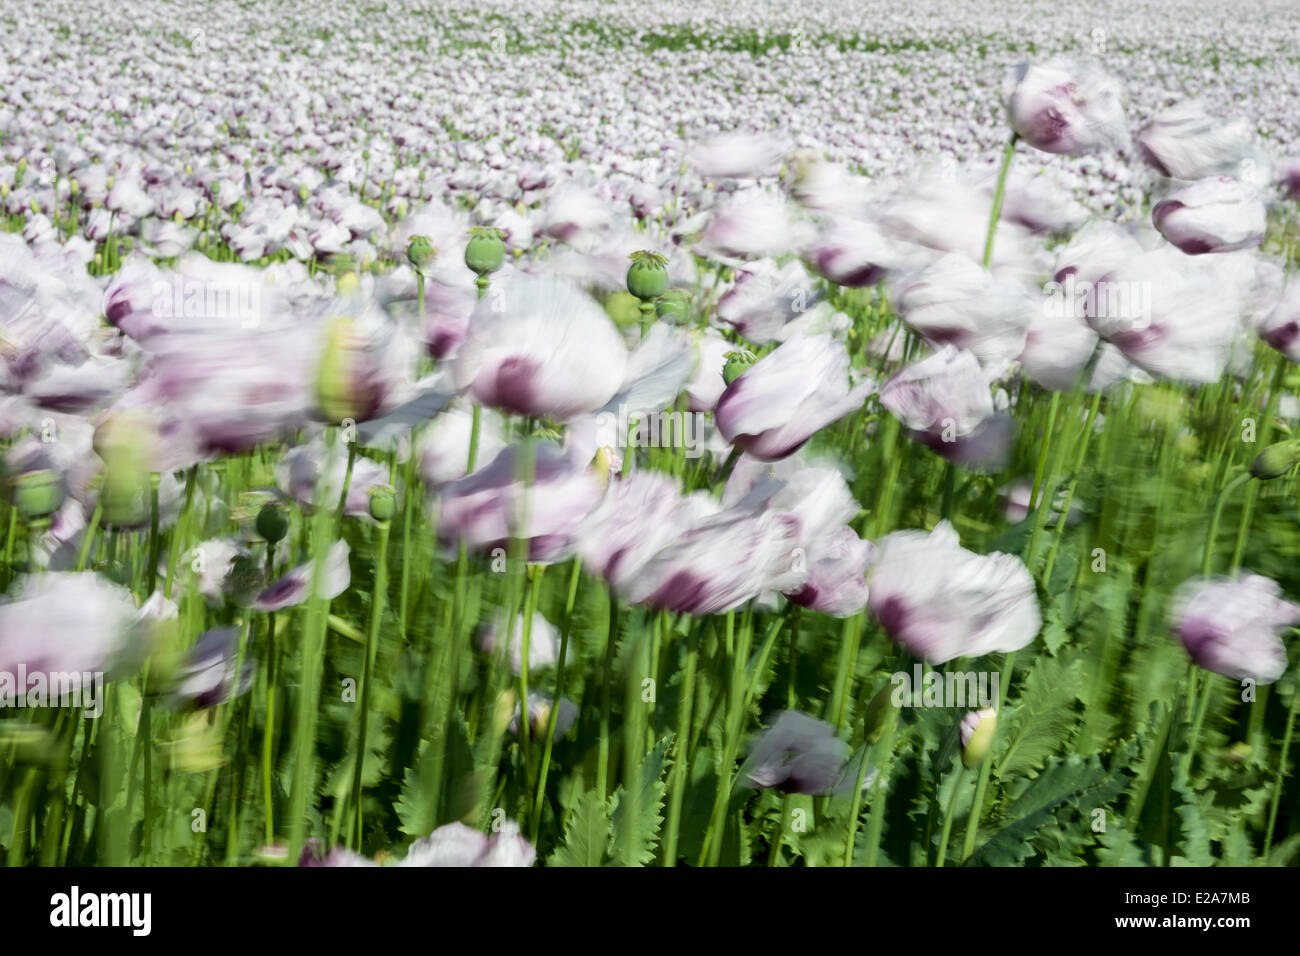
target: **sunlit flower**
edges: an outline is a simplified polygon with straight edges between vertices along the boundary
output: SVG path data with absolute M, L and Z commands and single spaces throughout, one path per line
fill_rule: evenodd
M 945 520 L 931 532 L 905 531 L 891 533 L 878 542 L 879 558 L 869 578 L 871 610 L 892 639 L 902 644 L 908 652 L 937 665 L 956 658 L 1019 650 L 1033 641 L 1042 623 L 1032 577 L 1019 557 L 1000 553 L 980 555 L 961 548 L 955 530 Z
M 1173 630 L 1196 664 L 1212 672 L 1240 680 L 1250 679 L 1262 684 L 1274 683 L 1285 671 L 1287 666 L 1286 652 L 1279 635 L 1282 630 L 1300 623 L 1300 606 L 1281 597 L 1281 589 L 1275 581 L 1256 574 L 1245 574 L 1238 578 L 1193 579 L 1183 583 L 1172 599 Z

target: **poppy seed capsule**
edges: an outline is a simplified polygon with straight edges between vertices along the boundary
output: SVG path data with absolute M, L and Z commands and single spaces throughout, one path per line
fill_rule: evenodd
M 151 474 L 160 439 L 156 427 L 147 414 L 137 411 L 124 411 L 110 416 L 97 427 L 92 440 L 94 449 L 104 463 L 104 474 L 100 497 L 104 523 L 111 527 L 139 527 L 149 519 L 151 500 Z
M 62 480 L 56 472 L 46 469 L 16 475 L 12 481 L 12 503 L 22 518 L 28 520 L 48 517 L 58 510 L 65 498 L 65 493 Z
M 424 275 L 429 266 L 434 262 L 437 256 L 437 251 L 432 242 L 427 236 L 417 235 L 410 238 L 406 253 L 408 261 L 414 270 L 419 274 Z
M 500 268 L 504 261 L 505 252 L 504 235 L 500 230 L 488 227 L 476 227 L 470 231 L 470 238 L 465 249 L 465 263 L 468 268 L 480 276 L 493 272 Z
M 656 301 L 656 314 L 660 319 L 670 315 L 687 316 L 689 312 L 689 300 L 687 295 L 684 291 L 677 289 L 669 289 Z
M 1300 441 L 1287 441 L 1274 444 L 1266 448 L 1255 458 L 1250 467 L 1250 472 L 1253 477 L 1262 480 L 1269 480 L 1284 476 L 1300 461 Z
M 644 301 L 653 300 L 664 294 L 668 286 L 667 259 L 661 254 L 645 251 L 631 253 L 632 264 L 629 268 L 626 279 L 627 288 L 631 294 Z
M 371 517 L 377 521 L 385 522 L 391 520 L 396 510 L 396 501 L 394 489 L 384 484 L 370 489 L 369 494 L 369 510 Z
M 755 359 L 752 354 L 742 351 L 734 351 L 727 354 L 722 374 L 724 382 L 728 387 L 755 363 Z
M 275 544 L 284 538 L 288 531 L 289 525 L 289 518 L 280 506 L 272 502 L 265 505 L 260 509 L 256 519 L 256 529 L 259 535 L 270 543 Z

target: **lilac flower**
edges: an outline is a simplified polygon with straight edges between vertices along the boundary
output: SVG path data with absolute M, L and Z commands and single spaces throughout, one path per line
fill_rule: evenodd
M 1033 147 L 1050 153 L 1079 154 L 1125 145 L 1127 138 L 1121 89 L 1117 80 L 1095 64 L 1057 59 L 1041 65 L 1022 63 L 1009 72 L 1004 88 L 1004 98 L 1011 127 Z
M 1033 304 L 1022 290 L 1010 283 L 996 279 L 974 262 L 959 253 L 952 253 L 935 262 L 920 273 L 900 283 L 894 295 L 897 310 L 910 327 L 936 347 L 947 344 L 970 350 L 979 360 L 990 361 L 1013 358 L 1022 351 L 1027 330 L 1034 316 Z
M 788 145 L 768 136 L 736 133 L 719 136 L 695 148 L 687 159 L 690 164 L 701 176 L 714 179 L 737 178 L 751 178 L 773 172 L 788 149 Z
M 102 673 L 140 661 L 148 649 L 148 628 L 141 611 L 137 609 L 128 590 L 91 572 L 47 572 L 20 578 L 8 600 L 0 604 L 0 673 L 14 674 L 24 669 L 27 674 Z
M 637 575 L 625 579 L 616 590 L 626 602 L 697 615 L 724 613 L 769 590 L 784 591 L 799 587 L 807 578 L 806 568 L 794 556 L 799 540 L 799 524 L 795 516 L 779 512 L 754 513 L 738 508 L 718 513 L 699 522 L 643 564 Z
M 507 548 L 512 537 L 527 538 L 529 561 L 556 562 L 568 554 L 581 521 L 600 498 L 602 490 L 599 481 L 561 448 L 549 442 L 533 441 L 531 469 L 520 445 L 507 447 L 485 467 L 442 487 L 439 535 L 450 541 L 463 540 L 472 550 L 488 552 L 497 548 Z
M 716 330 L 710 328 L 696 336 L 697 363 L 691 377 L 685 387 L 689 410 L 693 412 L 713 412 L 726 387 L 722 373 L 729 353 L 735 350 L 735 346 Z
M 762 259 L 746 265 L 738 273 L 734 286 L 720 298 L 715 313 L 718 320 L 733 328 L 751 342 L 761 345 L 778 339 L 788 323 L 820 298 L 803 267 L 795 260 L 780 267 L 771 259 Z
M 489 624 L 480 636 L 479 647 L 485 654 L 507 657 L 513 674 L 518 675 L 522 672 L 522 655 L 524 624 L 523 614 L 515 615 L 512 626 L 503 641 L 504 621 L 496 620 Z M 530 673 L 537 673 L 557 664 L 560 641 L 559 631 L 539 612 L 535 612 L 529 632 L 528 662 Z
M 531 739 L 546 740 L 552 710 L 555 706 L 552 698 L 530 692 L 528 696 L 528 716 L 527 731 Z M 572 728 L 578 717 L 578 706 L 567 698 L 562 698 L 559 703 L 554 734 L 557 740 L 563 737 Z M 516 702 L 515 712 L 509 727 L 511 733 L 518 736 L 520 729 L 520 708 Z
M 1293 362 L 1300 362 L 1300 282 L 1292 281 L 1288 286 L 1270 313 L 1266 316 L 1257 329 L 1258 334 L 1263 341 Z
M 999 471 L 1009 452 L 1014 424 L 1010 417 L 996 413 L 988 381 L 978 362 L 970 352 L 947 346 L 935 354 L 902 370 L 881 387 L 879 402 L 904 424 L 913 438 L 926 445 L 943 457 L 961 464 L 979 465 Z
M 417 440 L 416 451 L 420 476 L 431 486 L 439 486 L 465 476 L 473 427 L 473 414 L 462 404 L 456 404 L 446 409 L 425 427 Z M 494 459 L 506 446 L 506 429 L 503 417 L 492 409 L 480 410 L 480 421 L 476 459 L 476 466 Z
M 741 772 L 741 779 L 750 786 L 775 789 L 785 793 L 824 794 L 832 790 L 841 778 L 844 765 L 849 756 L 849 747 L 837 734 L 830 724 L 797 711 L 787 710 L 780 713 L 775 721 L 755 742 Z
M 1231 175 L 1240 172 L 1241 164 L 1251 153 L 1250 124 L 1244 120 L 1226 121 L 1209 113 L 1204 103 L 1198 100 L 1187 100 L 1179 103 L 1161 112 L 1141 129 L 1136 138 L 1138 149 L 1142 158 L 1162 175 L 1183 180 L 1200 180 L 1210 176 Z
M 674 478 L 652 471 L 638 471 L 623 479 L 612 481 L 602 498 L 583 519 L 576 538 L 576 550 L 587 568 L 606 577 L 616 587 L 633 580 L 646 564 L 699 521 L 719 511 L 716 501 L 708 494 L 681 495 Z
M 794 603 L 839 618 L 850 617 L 861 612 L 868 602 L 870 595 L 865 573 L 877 554 L 874 544 L 860 538 L 852 528 L 844 525 L 832 534 L 816 539 L 806 552 L 807 578 L 799 588 L 785 592 L 787 598 Z
M 1241 249 L 1257 247 L 1261 242 L 1267 227 L 1267 215 L 1262 199 L 1254 186 L 1226 178 L 1208 178 L 1182 189 L 1156 204 L 1152 211 L 1152 220 L 1157 229 L 1173 244 L 1189 255 L 1230 252 Z
M 600 410 L 615 394 L 623 383 L 628 354 L 620 336 L 604 310 L 584 293 L 570 285 L 551 279 L 520 277 L 503 282 L 476 308 L 467 337 L 456 356 L 453 375 L 457 389 L 466 391 L 473 400 L 517 414 L 565 419 Z
M 805 251 L 805 257 L 817 272 L 840 285 L 852 288 L 861 288 L 876 284 L 889 273 L 906 263 L 907 256 L 873 224 L 861 220 L 841 219 L 824 228 L 817 238 Z
M 1034 640 L 1042 623 L 1032 577 L 1020 558 L 1006 554 L 977 555 L 960 547 L 955 530 L 945 520 L 931 532 L 907 531 L 893 532 L 878 542 L 880 556 L 869 578 L 871 610 L 889 635 L 914 655 L 936 665 L 960 657 L 976 657 L 991 653 L 1016 651 Z
M 739 449 L 762 460 L 775 460 L 794 453 L 819 430 L 861 406 L 876 384 L 869 380 L 856 384 L 850 382 L 849 359 L 844 346 L 828 335 L 794 336 L 735 379 L 718 402 L 716 418 L 720 432 Z
M 241 674 L 236 679 L 239 637 L 239 628 L 212 629 L 204 633 L 196 644 L 186 652 L 173 675 L 172 700 L 176 705 L 203 709 L 213 707 L 246 693 L 252 685 L 255 673 L 254 662 L 246 657 Z
M 811 227 L 797 218 L 793 209 L 778 196 L 756 188 L 741 191 L 712 216 L 698 246 L 698 251 L 707 256 L 743 259 L 782 255 L 802 247 L 811 236 Z
M 1099 279 L 1098 284 L 1121 292 L 1119 307 L 1097 305 L 1088 310 L 1088 324 L 1122 351 L 1125 358 L 1158 378 L 1199 383 L 1217 382 L 1226 366 L 1232 344 L 1241 328 L 1237 290 L 1218 281 L 1216 276 L 1169 245 L 1127 260 Z
M 396 865 L 408 867 L 530 867 L 535 862 L 536 851 L 513 821 L 505 821 L 498 832 L 488 835 L 457 822 L 439 827 L 429 836 L 416 841 L 411 845 L 405 858 Z
M 1287 669 L 1286 651 L 1279 635 L 1282 630 L 1300 623 L 1300 606 L 1281 597 L 1281 589 L 1275 581 L 1256 574 L 1245 574 L 1238 578 L 1191 579 L 1179 587 L 1172 600 L 1173 629 L 1195 663 L 1209 671 L 1239 680 L 1249 679 L 1265 685 L 1276 681 Z
M 257 598 L 254 606 L 258 610 L 266 613 L 302 604 L 311 597 L 314 569 L 314 562 L 308 561 L 292 570 L 265 589 Z M 346 590 L 350 584 L 349 545 L 340 539 L 334 543 L 322 558 L 323 562 L 318 592 L 320 597 L 328 599 L 336 598 Z

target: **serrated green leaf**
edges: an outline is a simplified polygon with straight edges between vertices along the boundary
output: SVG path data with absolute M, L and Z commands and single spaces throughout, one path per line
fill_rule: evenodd
M 644 866 L 653 861 L 662 822 L 661 812 L 666 789 L 663 777 L 667 762 L 665 755 L 674 735 L 668 733 L 643 759 L 637 773 L 635 789 L 627 794 L 622 786 L 616 790 L 611 803 L 612 807 L 613 835 L 610 847 L 610 856 L 624 866 Z
M 605 865 L 607 861 L 611 822 L 607 801 L 602 798 L 595 788 L 584 794 L 570 815 L 565 830 L 565 839 L 547 861 L 547 866 L 566 867 L 596 867 Z

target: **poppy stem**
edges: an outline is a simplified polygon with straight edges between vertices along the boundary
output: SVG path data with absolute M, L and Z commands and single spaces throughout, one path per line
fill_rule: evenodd
M 999 176 L 994 196 L 983 255 L 983 268 L 988 269 L 991 264 L 997 225 L 1001 215 L 1007 179 L 1014 153 L 1015 146 L 1020 134 L 1013 132 L 1004 149 Z
M 1297 710 L 1300 703 L 1300 682 L 1292 691 L 1291 703 L 1288 712 L 1282 746 L 1276 773 L 1261 856 L 1261 862 L 1267 862 L 1276 825 L 1281 798 L 1284 786 L 1284 779 L 1287 774 L 1287 765 Z
M 965 836 L 961 859 L 964 863 L 973 854 L 984 799 L 987 789 L 993 761 L 991 752 L 996 742 L 996 733 L 1003 722 L 999 720 L 994 733 L 994 739 L 990 741 L 990 752 L 985 758 L 981 766 L 975 794 Z M 996 713 L 1001 715 L 1006 693 L 1012 675 L 1016 652 L 1006 654 L 1000 675 Z

